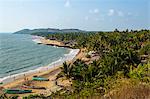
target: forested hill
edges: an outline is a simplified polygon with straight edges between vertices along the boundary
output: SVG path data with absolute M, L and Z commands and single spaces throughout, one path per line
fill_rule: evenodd
M 40 35 L 45 35 L 53 33 L 70 33 L 81 32 L 85 32 L 85 31 L 77 29 L 57 29 L 51 28 L 43 29 L 45 28 L 41 29 L 35 29 L 31 30 L 29 29 L 25 29 L 15 32 L 15 34 L 27 34 Z
M 61 73 L 56 77 L 59 79 L 64 79 L 64 78 L 68 79 L 71 83 L 70 89 L 65 88 L 62 90 L 55 93 L 50 96 L 58 99 L 64 97 L 68 99 L 81 99 L 77 97 L 84 97 L 88 99 L 132 99 L 150 99 L 150 75 L 149 77 L 150 71 L 150 30 L 134 30 L 119 31 L 117 30 L 110 32 L 102 32 L 92 33 L 94 32 L 86 33 L 60 33 L 50 34 L 45 37 L 48 39 L 57 40 L 62 42 L 75 48 L 84 49 L 82 51 L 86 56 L 89 60 L 95 59 L 89 63 L 85 57 L 81 59 L 77 59 L 74 63 L 70 64 L 64 63 L 62 69 Z M 103 97 L 109 97 L 107 98 L 101 98 Z
M 77 59 L 72 63 L 64 62 L 60 72 L 57 76 L 56 80 L 56 84 L 62 87 L 62 89 L 53 93 L 48 96 L 44 96 L 43 94 L 33 95 L 23 98 L 26 99 L 34 99 L 38 97 L 41 99 L 49 99 L 50 96 L 53 99 L 111 99 L 150 99 L 150 30 L 134 30 L 119 31 L 117 30 L 110 32 L 99 32 L 93 33 L 95 32 L 82 33 L 84 32 L 76 33 L 52 33 L 44 36 L 48 39 L 60 41 L 69 46 L 80 49 L 84 57 Z M 67 80 L 67 84 L 63 84 L 66 86 L 59 85 L 57 82 L 62 81 L 60 82 Z

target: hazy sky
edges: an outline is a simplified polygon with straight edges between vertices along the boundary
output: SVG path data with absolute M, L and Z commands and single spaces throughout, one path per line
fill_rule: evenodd
M 59 29 L 68 28 L 76 28 L 86 30 L 113 30 L 116 28 L 121 29 L 119 30 L 126 29 L 138 29 L 145 28 L 150 29 L 150 0 L 0 0 L 0 32 L 13 32 L 26 28 L 30 29 L 39 28 L 61 28 Z

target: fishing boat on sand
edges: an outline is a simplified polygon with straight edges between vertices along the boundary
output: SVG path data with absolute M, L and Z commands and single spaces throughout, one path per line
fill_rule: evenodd
M 31 90 L 27 90 L 15 89 L 6 89 L 3 91 L 7 94 L 18 94 L 31 93 L 33 91 Z
M 37 76 L 33 76 L 32 80 L 35 81 L 49 81 L 49 79 L 42 77 Z
M 47 89 L 45 87 L 35 86 L 28 86 L 24 85 L 21 87 L 25 88 L 36 89 L 45 89 L 43 90 Z
M 4 84 L 2 83 L 4 82 L 0 82 L 0 85 Z

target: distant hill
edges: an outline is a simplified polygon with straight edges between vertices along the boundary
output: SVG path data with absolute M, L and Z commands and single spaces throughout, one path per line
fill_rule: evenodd
M 29 29 L 25 29 L 15 32 L 15 34 L 43 34 L 56 33 L 67 33 L 71 32 L 69 33 L 76 32 L 85 32 L 85 31 L 77 29 L 58 29 L 48 28 L 46 29 L 35 29 L 31 30 Z

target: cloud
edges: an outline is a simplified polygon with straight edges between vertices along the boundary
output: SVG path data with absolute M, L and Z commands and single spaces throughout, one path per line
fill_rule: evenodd
M 90 8 L 89 13 L 94 14 L 95 14 L 99 13 L 99 9 L 95 8 L 96 9 L 91 9 Z
M 109 8 L 108 15 L 108 16 L 112 16 L 115 15 L 121 17 L 122 17 L 126 14 L 123 12 L 118 10 L 110 9 Z
M 127 13 L 128 16 L 132 16 L 132 13 L 130 12 Z
M 121 11 L 119 11 L 117 12 L 118 16 L 119 16 L 123 17 L 124 15 L 125 14 Z
M 115 12 L 115 10 L 113 9 L 109 9 L 108 14 L 108 16 L 113 16 Z
M 94 13 L 99 13 L 99 9 L 94 9 Z
M 85 16 L 85 19 L 86 21 L 90 19 L 89 18 L 88 16 Z
M 100 18 L 95 18 L 95 21 L 100 21 Z
M 66 7 L 70 7 L 71 6 L 70 1 L 71 0 L 66 0 L 65 3 L 64 7 L 65 6 Z

